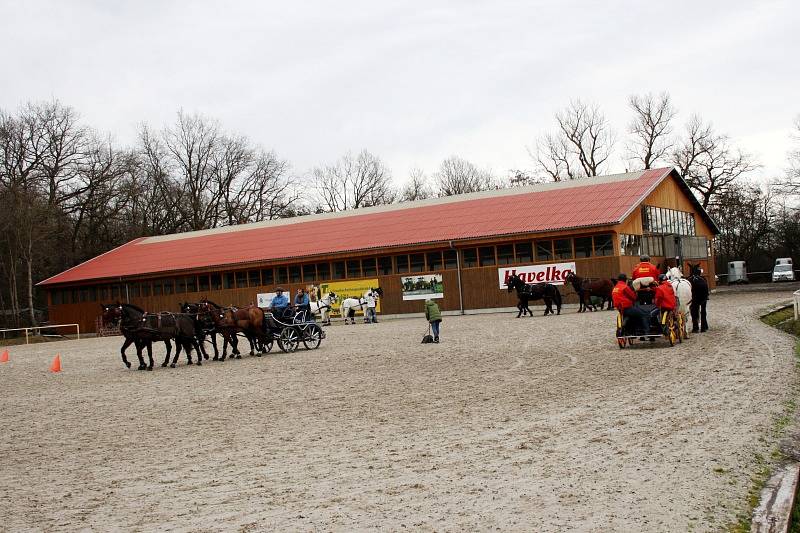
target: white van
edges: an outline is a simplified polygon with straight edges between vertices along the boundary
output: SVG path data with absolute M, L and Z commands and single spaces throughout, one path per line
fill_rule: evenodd
M 785 281 L 795 281 L 795 275 L 791 258 L 777 258 L 775 264 L 772 274 L 772 282 Z
M 728 284 L 740 284 L 749 282 L 747 273 L 747 269 L 745 261 L 732 261 L 728 263 Z

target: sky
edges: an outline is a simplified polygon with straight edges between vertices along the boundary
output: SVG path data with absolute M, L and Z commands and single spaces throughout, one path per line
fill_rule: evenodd
M 576 98 L 599 105 L 613 126 L 621 149 L 630 117 L 628 95 L 668 91 L 678 109 L 677 130 L 695 112 L 760 162 L 759 179 L 782 175 L 794 118 L 800 114 L 800 1 L 792 0 L 761 1 L 579 2 L 492 1 L 273 2 L 263 1 L 38 1 L 0 0 L 0 108 L 12 111 L 24 102 L 56 99 L 76 109 L 87 124 L 125 144 L 132 144 L 142 122 L 158 128 L 174 121 L 179 109 L 217 119 L 226 131 L 244 135 L 290 162 L 296 175 L 306 175 L 312 167 L 332 162 L 347 152 L 366 149 L 382 158 L 398 182 L 405 182 L 412 167 L 433 173 L 443 159 L 456 154 L 503 177 L 512 169 L 535 170 L 529 151 L 538 136 L 554 129 L 554 113 Z M 618 158 L 607 170 L 624 171 L 626 163 Z

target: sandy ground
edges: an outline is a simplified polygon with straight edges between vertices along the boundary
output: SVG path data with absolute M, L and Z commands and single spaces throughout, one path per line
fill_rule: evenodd
M 581 531 L 700 531 L 720 529 L 744 508 L 757 453 L 768 454 L 774 443 L 768 433 L 795 383 L 791 339 L 757 322 L 754 313 L 788 296 L 786 291 L 715 295 L 710 306 L 711 331 L 672 349 L 664 343 L 619 351 L 613 338 L 612 312 L 517 319 L 505 314 L 445 318 L 441 345 L 419 345 L 425 324 L 420 319 L 331 327 L 320 350 L 205 364 L 144 372 L 125 369 L 118 355 L 119 338 L 91 339 L 12 348 L 10 364 L 0 365 L 2 428 L 0 435 L 0 530 L 21 530 L 333 530 L 371 529 Z M 56 350 L 62 354 L 64 371 L 54 376 L 46 370 Z

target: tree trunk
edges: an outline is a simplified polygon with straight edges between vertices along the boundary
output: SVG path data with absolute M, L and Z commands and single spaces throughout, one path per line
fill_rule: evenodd
M 28 302 L 30 318 L 30 326 L 36 326 L 38 325 L 36 321 L 34 305 L 34 291 L 32 269 L 32 261 L 30 255 L 31 250 L 29 250 L 29 254 L 27 260 L 27 278 L 28 298 Z

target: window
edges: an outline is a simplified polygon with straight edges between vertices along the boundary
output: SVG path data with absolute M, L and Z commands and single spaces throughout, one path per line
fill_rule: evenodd
M 571 259 L 573 256 L 572 243 L 572 239 L 555 239 L 554 242 L 554 257 L 557 259 Z
M 223 288 L 226 289 L 231 289 L 235 287 L 235 278 L 234 273 L 230 272 L 226 272 L 224 275 L 223 282 Z
M 149 297 L 151 292 L 151 283 L 148 281 L 144 282 L 140 282 L 141 289 L 141 296 L 144 297 Z M 103 295 L 105 292 L 105 287 L 103 287 L 102 289 Z
M 575 258 L 581 258 L 590 257 L 592 253 L 592 237 L 581 237 L 574 239 L 575 249 Z
M 80 289 L 80 301 L 83 302 L 87 302 L 89 293 L 88 292 L 88 288 L 85 288 L 85 287 Z
M 167 279 L 163 281 L 163 294 L 165 295 L 169 295 L 174 293 L 175 291 L 175 284 L 174 279 Z
M 320 263 L 316 265 L 317 273 L 317 279 L 321 281 L 331 279 L 330 272 L 330 263 Z
M 594 256 L 610 256 L 614 255 L 613 236 L 610 234 L 605 234 L 601 235 L 594 235 Z
M 407 255 L 396 256 L 397 273 L 409 273 L 409 261 Z
M 265 269 L 261 269 L 261 274 L 262 284 L 266 286 L 274 284 L 274 273 L 272 268 L 267 268 Z
M 134 283 L 132 284 L 131 285 L 131 297 L 139 297 L 140 295 L 140 286 L 138 283 Z
M 283 266 L 279 267 L 276 267 L 274 271 L 275 271 L 275 282 L 278 284 L 283 284 L 287 283 L 288 279 L 287 267 Z
M 497 245 L 497 261 L 499 265 L 513 264 L 514 260 L 514 246 L 511 244 L 504 245 Z
M 62 293 L 62 299 L 65 304 L 71 303 L 71 291 L 69 290 L 63 290 Z
M 445 269 L 457 269 L 458 267 L 457 251 L 455 250 L 452 249 L 444 251 L 444 265 Z
M 301 282 L 301 269 L 300 265 L 293 265 L 288 267 L 289 275 L 289 281 L 292 283 L 297 283 Z
M 635 235 L 619 234 L 620 248 L 620 254 L 630 256 L 638 256 L 642 254 L 641 241 L 641 236 Z
M 198 285 L 200 293 L 201 292 L 205 292 L 209 290 L 209 275 L 207 274 L 203 274 L 198 276 L 198 281 L 199 281 Z
M 441 252 L 429 252 L 427 255 L 427 271 L 434 271 L 441 270 L 443 265 L 442 260 L 442 256 Z
M 642 252 L 647 254 L 653 257 L 660 256 L 664 256 L 663 247 L 663 238 L 660 236 L 644 236 L 642 239 Z
M 109 287 L 104 285 L 100 287 L 99 297 L 101 301 L 104 301 L 108 300 L 109 294 Z M 149 289 L 149 282 L 145 282 L 145 287 L 146 285 Z M 144 290 L 143 292 L 143 296 L 149 296 L 149 291 L 148 289 L 148 294 L 144 294 Z M 68 303 L 69 302 L 64 301 L 64 303 Z
M 58 290 L 53 290 L 55 291 L 50 291 L 51 297 L 51 301 L 52 305 L 58 305 L 62 303 L 62 291 Z
M 392 256 L 386 256 L 378 258 L 378 270 L 381 275 L 390 275 L 393 273 L 392 260 Z
M 359 260 L 348 260 L 347 263 L 347 278 L 361 278 L 361 266 Z
M 222 287 L 222 274 L 218 273 L 214 273 L 210 275 L 210 280 L 211 290 L 220 290 Z
M 88 297 L 89 301 L 97 301 L 97 287 L 95 286 L 91 286 L 93 287 L 89 287 L 88 291 L 89 291 Z
M 163 285 L 161 281 L 162 280 L 155 280 L 153 283 L 153 294 L 154 296 L 158 296 L 162 295 L 163 291 Z M 114 290 L 113 285 L 111 289 L 112 295 L 112 300 L 114 299 L 113 292 Z
M 303 274 L 303 282 L 314 282 L 316 279 L 316 269 L 314 264 L 306 264 L 302 266 Z
M 362 269 L 364 277 L 373 276 L 377 276 L 376 262 L 375 258 L 370 258 L 366 259 L 362 259 Z
M 532 247 L 530 242 L 526 242 L 522 243 L 516 243 L 515 246 L 516 262 L 530 262 L 533 260 L 532 251 Z
M 118 300 L 120 297 L 120 285 L 111 285 L 111 298 L 114 300 Z M 72 300 L 73 303 L 77 303 L 78 299 L 77 292 L 73 289 Z
M 425 269 L 425 258 L 424 254 L 410 254 L 410 264 L 411 272 L 423 272 Z
M 477 256 L 477 250 L 472 248 L 462 250 L 462 262 L 464 268 L 476 267 L 478 265 Z
M 480 266 L 491 266 L 496 264 L 495 255 L 495 250 L 493 246 L 486 247 L 479 247 L 479 260 Z
M 552 245 L 552 241 L 548 240 L 543 241 L 536 241 L 535 245 L 536 251 L 536 261 L 551 261 L 553 258 Z
M 345 262 L 333 262 L 333 279 L 345 279 Z
M 257 287 L 261 285 L 260 274 L 259 270 L 252 270 L 248 272 L 248 282 L 250 287 Z
M 182 277 L 177 279 L 176 288 L 176 293 L 185 293 L 186 291 L 186 277 Z
M 247 281 L 247 271 L 240 271 L 235 273 L 236 283 L 236 288 L 248 288 Z

